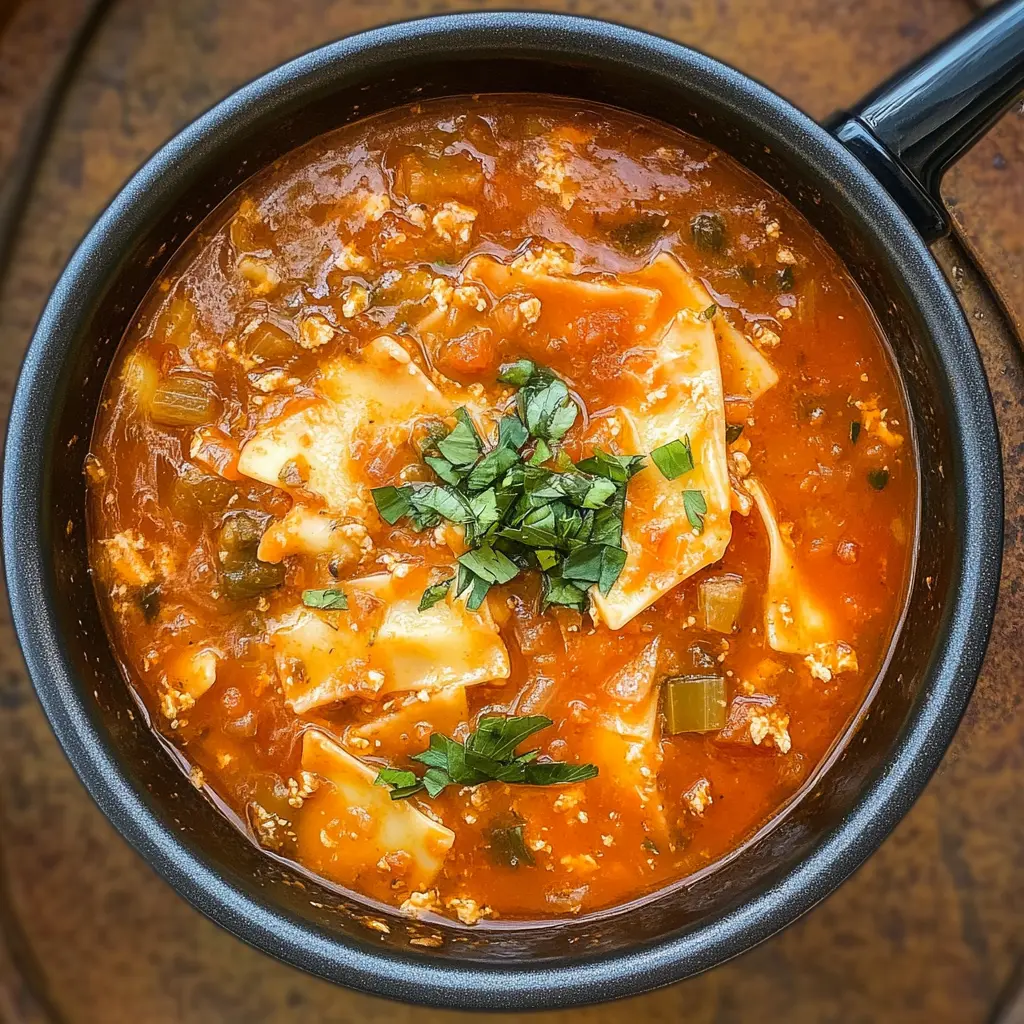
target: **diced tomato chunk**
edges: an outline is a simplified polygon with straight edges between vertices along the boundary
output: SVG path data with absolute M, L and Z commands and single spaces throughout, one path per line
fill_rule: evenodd
M 457 380 L 465 378 L 477 378 L 493 373 L 498 364 L 499 358 L 498 343 L 492 331 L 485 329 L 476 329 L 444 342 L 436 360 L 438 369 L 447 376 Z

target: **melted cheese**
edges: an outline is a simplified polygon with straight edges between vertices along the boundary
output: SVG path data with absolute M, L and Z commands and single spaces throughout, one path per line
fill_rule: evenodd
M 428 581 L 428 569 L 419 567 L 402 576 L 382 574 L 349 581 L 343 585 L 349 601 L 348 611 L 325 613 L 298 607 L 271 625 L 270 638 L 289 706 L 298 714 L 354 696 L 372 697 L 412 690 L 430 693 L 453 686 L 467 686 L 509 676 L 509 656 L 486 604 L 477 612 L 468 611 L 464 600 L 445 600 L 420 613 L 417 606 Z
M 813 598 L 813 589 L 809 587 L 795 561 L 793 547 L 782 534 L 772 501 L 756 479 L 748 478 L 745 485 L 756 503 L 767 532 L 770 546 L 770 560 L 765 602 L 765 627 L 771 649 L 784 653 L 812 654 L 818 646 L 835 641 L 835 629 L 830 614 Z
M 447 415 L 453 408 L 393 338 L 381 337 L 368 344 L 358 357 L 343 357 L 324 368 L 317 386 L 318 397 L 298 399 L 282 415 L 259 427 L 254 437 L 242 447 L 238 467 L 240 474 L 283 488 L 290 463 L 303 478 L 303 489 L 320 497 L 330 509 L 344 514 L 361 515 L 369 508 L 368 490 L 359 473 L 363 445 L 385 439 L 397 444 L 408 437 L 410 424 L 417 416 Z
M 393 897 L 392 883 L 399 882 L 402 890 L 422 890 L 431 887 L 455 838 L 453 831 L 419 811 L 410 800 L 391 801 L 389 788 L 375 785 L 376 772 L 348 753 L 322 730 L 310 729 L 303 734 L 302 769 L 320 776 L 326 783 L 305 803 L 296 823 L 299 859 L 310 869 L 338 883 L 381 898 Z

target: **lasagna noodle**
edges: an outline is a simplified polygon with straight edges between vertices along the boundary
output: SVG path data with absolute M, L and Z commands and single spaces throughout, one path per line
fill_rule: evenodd
M 367 486 L 362 482 L 359 466 L 362 443 L 384 439 L 396 444 L 405 440 L 416 417 L 449 414 L 453 408 L 395 340 L 386 336 L 375 339 L 356 357 L 342 357 L 325 367 L 317 386 L 317 397 L 298 400 L 282 415 L 259 427 L 254 437 L 243 446 L 238 467 L 241 474 L 278 487 L 288 487 L 288 468 L 291 463 L 303 480 L 300 489 L 318 496 L 332 511 L 355 516 L 365 515 L 371 506 Z
M 637 344 L 652 349 L 652 359 L 619 418 L 628 424 L 617 445 L 623 454 L 644 454 L 671 441 L 689 435 L 696 468 L 682 479 L 668 481 L 650 467 L 632 481 L 629 490 L 622 540 L 628 557 L 619 580 L 608 595 L 593 594 L 595 611 L 610 627 L 618 629 L 679 582 L 720 558 L 731 536 L 729 488 L 725 446 L 725 409 L 716 335 L 713 326 L 702 314 L 712 302 L 706 291 L 672 257 L 662 254 L 645 270 L 617 283 L 566 276 L 567 267 L 554 258 L 518 259 L 507 265 L 489 256 L 475 257 L 466 267 L 465 278 L 481 282 L 495 295 L 519 294 L 539 297 L 542 308 L 538 324 L 543 336 L 559 336 L 572 328 L 548 310 L 572 310 L 573 318 L 598 308 L 613 308 L 629 316 Z M 700 490 L 707 506 L 703 531 L 696 532 L 686 513 L 684 490 Z
M 827 612 L 815 599 L 795 560 L 792 544 L 783 536 L 774 506 L 768 494 L 756 479 L 748 478 L 745 483 L 758 508 L 768 536 L 770 551 L 770 559 L 765 604 L 765 627 L 770 646 L 780 653 L 811 654 L 818 646 L 835 640 L 834 624 Z
M 309 728 L 302 737 L 302 768 L 324 780 L 314 799 L 307 803 L 297 817 L 296 830 L 300 860 L 322 876 L 385 900 L 393 896 L 392 884 L 397 881 L 408 891 L 428 889 L 434 882 L 454 841 L 454 832 L 418 810 L 410 800 L 392 801 L 389 788 L 375 785 L 376 772 L 350 754 L 322 730 Z
M 423 611 L 418 610 L 419 599 L 429 579 L 423 568 L 401 577 L 382 573 L 341 584 L 348 598 L 349 610 L 338 613 L 326 613 L 298 606 L 271 625 L 270 638 L 288 704 L 298 715 L 355 696 L 371 698 L 404 691 L 424 691 L 428 695 L 453 686 L 467 686 L 510 676 L 509 656 L 486 603 L 476 612 L 469 611 L 464 600 L 450 597 Z
M 731 537 L 730 496 L 725 440 L 725 408 L 714 327 L 692 305 L 699 292 L 676 261 L 663 255 L 639 278 L 659 285 L 670 307 L 685 297 L 691 304 L 674 313 L 656 342 L 653 357 L 643 380 L 644 397 L 621 412 L 629 427 L 618 435 L 622 454 L 645 454 L 674 440 L 689 437 L 695 469 L 671 481 L 650 465 L 635 477 L 628 488 L 622 539 L 628 557 L 618 580 L 606 596 L 594 591 L 591 602 L 598 616 L 613 629 L 620 628 L 687 577 L 721 558 Z M 707 507 L 701 530 L 692 524 L 685 508 L 685 491 L 699 491 Z

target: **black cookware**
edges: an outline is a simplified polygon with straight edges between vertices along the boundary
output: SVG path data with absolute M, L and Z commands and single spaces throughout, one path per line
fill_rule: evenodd
M 754 80 L 691 49 L 642 32 L 583 18 L 527 13 L 478 13 L 430 18 L 362 33 L 304 55 L 243 88 L 180 132 L 129 181 L 73 255 L 44 311 L 27 355 L 12 409 L 4 464 L 3 543 L 14 620 L 35 687 L 64 750 L 103 812 L 144 857 L 190 902 L 240 938 L 312 973 L 376 994 L 448 1007 L 525 1009 L 576 1005 L 651 989 L 712 967 L 778 931 L 832 891 L 877 847 L 922 790 L 946 748 L 968 701 L 988 638 L 1000 568 L 1002 521 L 1001 470 L 995 423 L 981 362 L 963 314 L 925 244 L 947 230 L 937 188 L 942 172 L 1009 103 L 1024 83 L 1024 1 L 999 6 L 825 129 Z M 365 928 L 366 907 L 263 855 L 191 786 L 139 714 L 111 653 L 88 572 L 82 470 L 101 387 L 120 338 L 148 287 L 195 226 L 241 182 L 285 152 L 340 124 L 417 98 L 496 91 L 545 92 L 607 103 L 668 122 L 726 150 L 794 203 L 843 258 L 885 329 L 911 405 L 921 475 L 919 552 L 906 621 L 870 706 L 852 738 L 788 815 L 715 871 L 626 910 L 571 921 L 475 929 L 423 926 L 389 914 L 387 935 Z M 424 932 L 443 935 L 440 949 L 409 944 Z

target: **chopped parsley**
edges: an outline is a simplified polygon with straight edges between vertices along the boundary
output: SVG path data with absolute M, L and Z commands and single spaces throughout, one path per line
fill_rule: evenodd
M 535 862 L 533 855 L 526 844 L 524 833 L 524 823 L 519 819 L 515 824 L 493 827 L 486 832 L 492 854 L 498 864 L 516 869 L 521 865 L 532 866 Z
M 307 589 L 302 592 L 302 602 L 307 607 L 325 610 L 346 610 L 348 606 L 347 596 L 341 589 Z
M 683 494 L 685 512 L 692 528 L 698 534 L 702 533 L 704 528 L 704 516 L 707 511 L 706 501 L 702 492 L 698 490 L 685 490 Z
M 432 432 L 421 445 L 421 456 L 439 480 L 375 488 L 370 492 L 383 519 L 392 526 L 405 519 L 418 531 L 449 522 L 462 527 L 467 550 L 457 560 L 456 573 L 450 581 L 432 584 L 423 594 L 419 610 L 429 610 L 451 590 L 456 598 L 465 594 L 468 608 L 478 610 L 492 586 L 508 583 L 524 571 L 540 571 L 542 608 L 557 604 L 584 611 L 591 586 L 606 595 L 614 585 L 626 561 L 622 533 L 628 482 L 647 465 L 645 456 L 613 454 L 596 448 L 590 456 L 575 464 L 560 444 L 581 410 L 565 382 L 548 369 L 525 359 L 502 366 L 498 379 L 516 387 L 515 408 L 499 420 L 496 439 L 486 444 L 463 407 L 456 411 L 454 428 Z M 666 443 L 651 453 L 651 461 L 669 481 L 695 469 L 689 436 Z M 700 531 L 707 508 L 701 491 L 684 491 L 684 507 L 691 526 Z
M 868 472 L 867 477 L 870 486 L 877 491 L 883 490 L 887 486 L 890 476 L 888 469 L 882 469 L 875 469 Z
M 457 423 L 453 430 L 444 437 L 435 442 L 437 450 L 444 459 L 454 467 L 460 468 L 473 466 L 479 456 L 482 448 L 482 442 L 474 426 L 465 409 L 460 408 L 456 413 Z
M 402 518 L 410 514 L 412 506 L 406 489 L 392 486 L 373 488 L 372 495 L 378 512 L 385 521 L 392 526 Z
M 565 382 L 544 368 L 534 366 L 533 373 L 519 389 L 516 400 L 517 410 L 532 437 L 545 441 L 560 441 L 574 423 L 579 411 L 575 401 L 571 398 Z
M 672 480 L 694 469 L 694 464 L 689 435 L 682 440 L 674 440 L 652 451 L 650 457 L 665 478 Z
M 532 360 L 522 359 L 513 363 L 504 364 L 501 368 L 497 379 L 501 382 L 510 384 L 516 387 L 521 387 L 527 383 L 534 374 L 536 367 Z
M 851 421 L 849 434 L 851 443 L 856 444 L 859 438 L 861 432 L 862 426 L 859 421 Z
M 452 580 L 452 578 L 448 578 L 441 582 L 428 586 L 424 592 L 419 603 L 418 610 L 422 612 L 428 610 L 445 598 L 449 591 Z
M 480 720 L 475 731 L 462 744 L 437 731 L 431 735 L 427 749 L 412 756 L 412 760 L 426 766 L 422 777 L 409 770 L 391 767 L 381 768 L 375 780 L 376 785 L 390 786 L 392 800 L 404 799 L 422 792 L 433 799 L 450 785 L 475 785 L 493 781 L 530 785 L 563 785 L 588 780 L 597 776 L 598 770 L 594 764 L 577 764 L 539 759 L 539 749 L 533 749 L 517 756 L 514 750 L 529 737 L 553 724 L 550 718 L 539 716 L 486 716 Z

